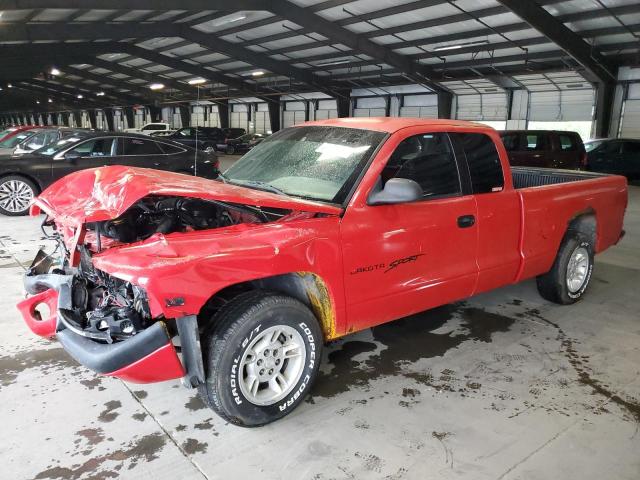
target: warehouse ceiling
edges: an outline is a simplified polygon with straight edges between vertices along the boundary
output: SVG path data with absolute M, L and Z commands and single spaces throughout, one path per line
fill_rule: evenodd
M 640 4 L 635 0 L 542 0 L 534 1 L 504 0 L 409 0 L 267 0 L 179 0 L 0 0 L 0 111 L 34 107 L 34 99 L 50 109 L 102 107 L 146 103 L 164 104 L 204 98 L 211 100 L 252 96 L 269 100 L 280 95 L 319 91 L 335 96 L 348 96 L 351 88 L 368 88 L 404 84 L 420 84 L 434 91 L 461 94 L 516 88 L 546 89 L 571 88 L 581 84 L 614 82 L 618 66 L 640 63 Z M 151 90 L 153 84 L 165 85 L 161 90 Z

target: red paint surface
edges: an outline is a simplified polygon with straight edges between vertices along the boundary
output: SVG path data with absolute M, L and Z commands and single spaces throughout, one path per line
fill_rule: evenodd
M 58 296 L 57 291 L 53 289 L 48 290 L 32 296 L 18 303 L 17 307 L 30 330 L 37 335 L 47 338 L 55 337 Z M 36 309 L 40 304 L 45 304 L 48 308 L 49 314 L 47 318 L 40 319 Z
M 131 383 L 152 383 L 170 380 L 183 377 L 185 372 L 179 359 L 172 343 L 167 344 L 139 360 L 125 367 L 104 375 L 115 377 Z
M 245 224 L 212 230 L 157 235 L 136 244 L 116 246 L 93 257 L 95 267 L 146 288 L 153 317 L 175 318 L 199 312 L 205 302 L 220 290 L 234 284 L 294 272 L 312 272 L 323 281 L 329 292 L 337 336 L 401 317 L 547 272 L 551 267 L 569 222 L 578 214 L 592 210 L 597 218 L 597 252 L 615 244 L 620 236 L 627 199 L 626 180 L 616 175 L 570 183 L 514 190 L 505 150 L 495 130 L 478 124 L 448 120 L 438 121 L 400 118 L 330 119 L 312 124 L 371 129 L 391 134 L 376 154 L 344 212 L 337 207 L 224 184 L 218 182 L 141 169 L 111 167 L 77 172 L 46 190 L 35 203 L 74 232 L 83 222 L 115 218 L 141 197 L 151 194 L 188 196 L 295 210 L 293 215 L 268 224 Z M 496 143 L 505 174 L 504 189 L 500 192 L 455 197 L 398 205 L 370 206 L 365 201 L 391 154 L 402 140 L 417 133 L 443 132 L 487 133 Z M 458 216 L 475 214 L 477 224 L 465 230 L 457 227 Z M 184 297 L 184 306 L 166 307 L 166 299 Z M 394 260 L 417 257 L 389 270 Z M 323 213 L 312 218 L 299 212 Z

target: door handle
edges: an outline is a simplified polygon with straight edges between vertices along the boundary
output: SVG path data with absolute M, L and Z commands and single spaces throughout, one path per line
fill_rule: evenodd
M 459 228 L 467 228 L 472 227 L 475 223 L 475 216 L 473 215 L 464 215 L 459 217 L 458 216 L 457 223 Z

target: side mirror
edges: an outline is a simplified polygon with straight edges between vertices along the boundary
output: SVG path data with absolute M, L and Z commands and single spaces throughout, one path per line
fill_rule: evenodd
M 413 180 L 401 178 L 392 178 L 386 182 L 382 189 L 382 179 L 379 179 L 376 185 L 370 194 L 368 200 L 368 205 L 376 205 L 393 204 L 413 202 L 423 198 L 423 191 L 419 184 Z
M 65 160 L 67 160 L 73 162 L 82 157 L 82 154 L 76 151 L 69 151 L 71 152 L 67 152 L 64 156 Z

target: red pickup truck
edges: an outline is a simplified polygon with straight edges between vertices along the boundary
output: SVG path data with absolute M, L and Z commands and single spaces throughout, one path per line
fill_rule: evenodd
M 313 122 L 282 130 L 259 144 L 216 181 L 159 171 L 115 166 L 75 172 L 51 186 L 36 199 L 31 214 L 45 213 L 44 228 L 59 245 L 56 255 L 39 252 L 24 281 L 29 297 L 17 305 L 29 327 L 38 335 L 56 338 L 74 359 L 97 372 L 133 382 L 157 382 L 181 377 L 187 386 L 197 387 L 204 401 L 229 422 L 245 426 L 260 426 L 284 416 L 299 405 L 317 375 L 323 343 L 350 333 L 535 276 L 542 297 L 566 305 L 581 299 L 590 281 L 595 254 L 619 242 L 628 195 L 625 178 L 584 172 L 510 167 L 498 133 L 488 127 L 468 122 L 395 118 L 353 118 Z M 51 314 L 40 313 L 42 304 L 48 305 Z

